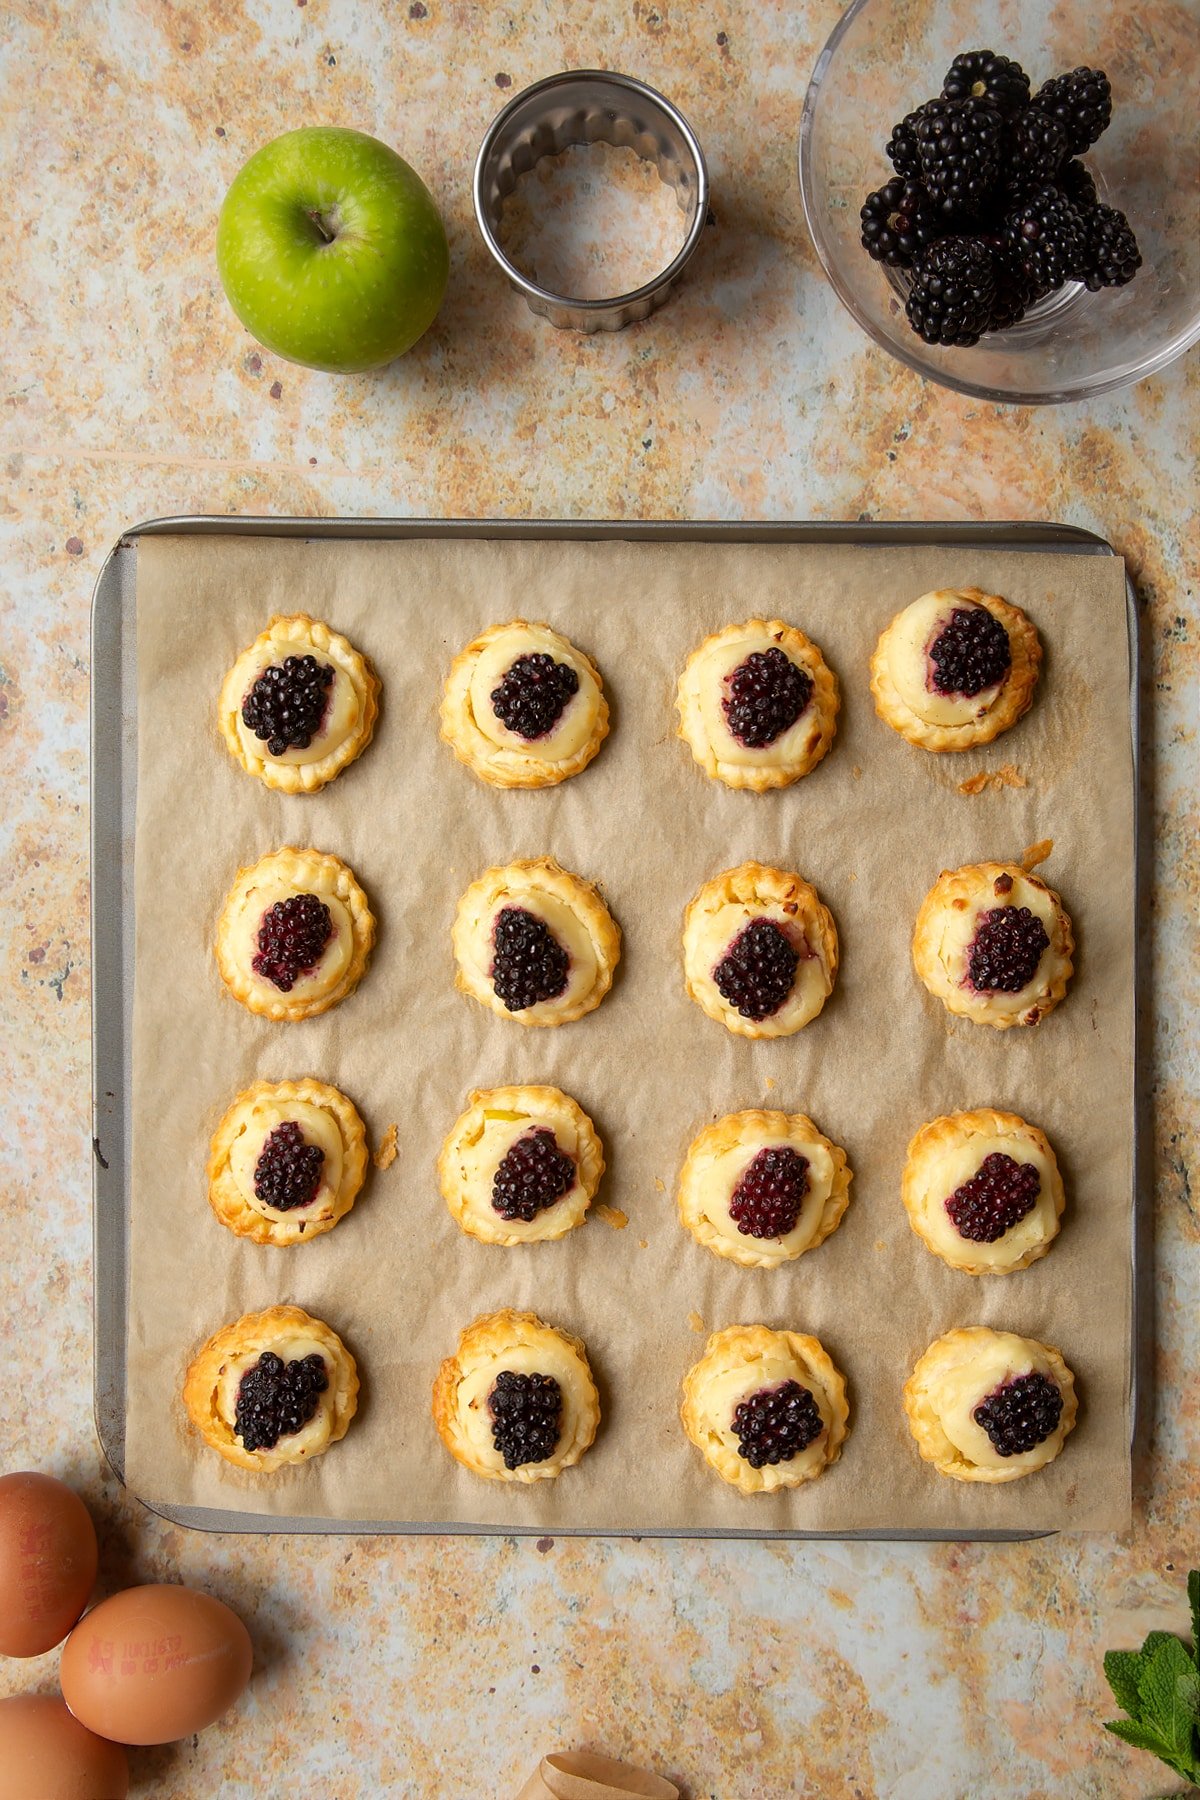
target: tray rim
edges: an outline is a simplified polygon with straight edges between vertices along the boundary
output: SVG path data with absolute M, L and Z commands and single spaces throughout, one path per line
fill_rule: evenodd
M 91 598 L 89 727 L 91 1021 L 92 1089 L 93 1417 L 100 1448 L 116 1480 L 149 1511 L 183 1528 L 240 1535 L 541 1537 L 541 1526 L 515 1524 L 504 1528 L 453 1521 L 348 1520 L 252 1513 L 151 1501 L 127 1487 L 124 1466 L 129 1121 L 133 1086 L 126 1014 L 132 991 L 132 836 L 126 853 L 127 802 L 134 796 L 124 755 L 129 726 L 123 707 L 137 652 L 125 639 L 125 566 L 142 536 L 233 536 L 394 541 L 416 538 L 585 541 L 841 544 L 858 549 L 933 546 L 1119 557 L 1111 541 L 1085 528 L 1052 521 L 797 521 L 459 518 L 182 514 L 150 518 L 122 531 L 100 566 Z M 1142 1073 L 1142 910 L 1149 856 L 1141 798 L 1140 667 L 1137 595 L 1126 568 L 1135 876 L 1134 905 L 1130 1418 L 1134 1453 L 1145 1443 L 1153 1344 L 1153 1288 L 1149 1254 L 1151 1218 L 1142 1143 L 1149 1116 L 1149 1086 Z M 629 1529 L 563 1525 L 550 1534 L 557 1538 L 731 1540 L 770 1542 L 1028 1542 L 1057 1532 L 986 1529 L 904 1528 L 840 1532 L 717 1527 Z M 97 680 L 97 670 L 111 671 L 116 655 L 118 682 Z

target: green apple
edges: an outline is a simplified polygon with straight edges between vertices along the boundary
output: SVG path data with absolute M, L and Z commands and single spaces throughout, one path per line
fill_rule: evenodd
M 377 368 L 404 353 L 422 336 L 437 314 L 447 282 L 449 259 L 445 229 L 431 195 L 415 171 L 385 143 L 357 131 L 333 126 L 292 130 L 261 147 L 240 170 L 225 196 L 217 229 L 217 264 L 226 296 L 242 324 L 268 349 L 291 361 L 326 371 L 353 372 Z

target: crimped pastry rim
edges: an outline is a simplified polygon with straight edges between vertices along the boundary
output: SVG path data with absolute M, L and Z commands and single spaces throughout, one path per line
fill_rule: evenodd
M 215 946 L 218 969 L 228 991 L 250 1012 L 276 1020 L 293 1022 L 325 1013 L 354 990 L 365 972 L 375 940 L 376 923 L 365 894 L 349 866 L 333 854 L 286 845 L 240 868 L 221 908 Z M 304 1000 L 294 1000 L 281 992 L 277 1000 L 263 997 L 256 984 L 245 975 L 229 945 L 238 906 L 263 871 L 267 870 L 287 881 L 294 881 L 298 891 L 305 891 L 304 879 L 315 871 L 332 881 L 334 893 L 349 913 L 352 931 L 352 955 L 335 986 L 327 992 Z
M 369 660 L 341 634 L 307 614 L 275 614 L 253 643 L 240 653 L 224 679 L 218 701 L 218 729 L 237 765 L 273 790 L 289 794 L 316 793 L 361 755 L 371 742 L 378 715 L 378 703 L 382 685 Z M 291 635 L 297 647 L 327 655 L 350 681 L 361 702 L 359 726 L 332 751 L 312 764 L 284 764 L 271 757 L 250 754 L 236 725 L 246 685 L 246 669 L 256 661 L 260 652 L 272 641 L 289 641 L 288 627 L 299 628 Z
M 984 606 L 1003 624 L 1008 635 L 1013 660 L 997 705 L 985 718 L 959 726 L 941 726 L 921 720 L 906 703 L 893 682 L 888 661 L 889 635 L 910 608 L 928 596 L 922 595 L 894 615 L 877 642 L 870 661 L 870 686 L 878 716 L 911 745 L 937 753 L 974 749 L 989 743 L 1016 724 L 1030 709 L 1039 676 L 1043 653 L 1037 629 L 1021 607 L 973 587 L 941 590 Z
M 287 1442 L 283 1439 L 269 1452 L 247 1452 L 235 1437 L 232 1426 L 215 1408 L 214 1399 L 224 1360 L 230 1356 L 242 1355 L 259 1343 L 265 1347 L 289 1326 L 297 1337 L 314 1339 L 327 1352 L 332 1367 L 329 1391 L 332 1396 L 329 1440 L 312 1455 L 319 1455 L 344 1436 L 357 1409 L 359 1381 L 355 1359 L 336 1332 L 323 1321 L 292 1305 L 276 1305 L 233 1321 L 208 1337 L 189 1364 L 181 1393 L 189 1419 L 203 1441 L 227 1461 L 247 1471 L 263 1474 L 312 1461 L 311 1455 L 296 1457 L 280 1450 Z
M 745 1267 L 776 1267 L 794 1261 L 818 1247 L 837 1229 L 849 1205 L 852 1176 L 845 1150 L 824 1135 L 806 1114 L 750 1109 L 726 1115 L 704 1127 L 691 1141 L 678 1177 L 677 1208 L 680 1222 L 703 1248 Z M 799 1247 L 785 1251 L 777 1240 L 760 1240 L 747 1236 L 743 1243 L 726 1237 L 714 1227 L 705 1213 L 696 1186 L 701 1162 L 716 1151 L 730 1150 L 759 1138 L 785 1136 L 797 1146 L 817 1143 L 830 1153 L 834 1166 L 833 1181 L 811 1239 Z
M 805 633 L 779 619 L 765 620 L 756 617 L 713 633 L 691 652 L 679 677 L 675 703 L 679 717 L 678 736 L 688 745 L 693 757 L 711 779 L 720 781 L 730 788 L 761 793 L 789 786 L 810 773 L 827 754 L 835 736 L 840 705 L 839 686 L 819 647 Z M 697 682 L 705 660 L 724 645 L 759 636 L 770 636 L 812 680 L 813 733 L 800 756 L 785 764 L 745 764 L 724 762 L 718 756 L 704 722 Z
M 282 1082 L 256 1080 L 233 1099 L 212 1135 L 207 1170 L 209 1204 L 218 1220 L 236 1236 L 281 1248 L 310 1241 L 333 1229 L 351 1210 L 365 1179 L 367 1160 L 365 1125 L 353 1103 L 339 1090 L 312 1077 Z M 243 1114 L 268 1095 L 283 1105 L 295 1101 L 317 1106 L 334 1118 L 342 1138 L 343 1160 L 341 1180 L 331 1213 L 324 1218 L 306 1220 L 287 1215 L 269 1219 L 247 1203 L 233 1178 L 229 1162 L 230 1151 L 237 1136 Z
M 605 1169 L 603 1146 L 592 1120 L 573 1098 L 557 1087 L 542 1085 L 511 1085 L 497 1088 L 473 1090 L 442 1145 L 437 1161 L 439 1188 L 452 1217 L 463 1232 L 479 1241 L 511 1248 L 534 1242 L 556 1241 L 583 1224 Z M 471 1208 L 458 1176 L 462 1140 L 486 1110 L 518 1109 L 531 1112 L 530 1130 L 543 1120 L 552 1127 L 555 1122 L 569 1121 L 578 1147 L 575 1186 L 516 1235 L 512 1223 L 497 1216 L 487 1229 Z
M 799 1487 L 817 1478 L 839 1460 L 850 1427 L 845 1379 L 816 1336 L 755 1325 L 726 1327 L 711 1334 L 702 1355 L 685 1376 L 680 1414 L 685 1434 L 723 1481 L 745 1495 Z M 764 1470 L 754 1470 L 747 1460 L 723 1445 L 705 1441 L 707 1411 L 703 1397 L 706 1380 L 719 1369 L 751 1365 L 781 1344 L 785 1344 L 806 1386 L 818 1378 L 831 1418 L 820 1464 L 809 1472 L 789 1472 L 789 1464 L 774 1465 L 769 1485 Z
M 457 905 L 451 932 L 456 964 L 455 987 L 500 1016 L 529 1028 L 551 1027 L 574 1022 L 596 1009 L 608 992 L 621 954 L 622 934 L 595 884 L 564 869 L 552 856 L 521 860 L 489 868 L 465 889 Z M 491 983 L 477 977 L 467 952 L 475 932 L 477 915 L 489 913 L 509 879 L 520 876 L 529 890 L 543 892 L 572 910 L 589 935 L 596 960 L 596 979 L 590 988 L 567 1004 L 551 1001 L 536 1004 L 549 1009 L 536 1018 L 508 1010 L 497 996 Z
M 756 1039 L 792 1036 L 819 1017 L 835 986 L 839 963 L 839 940 L 833 916 L 813 885 L 798 874 L 749 860 L 706 880 L 685 909 L 683 928 L 685 990 L 707 1016 L 739 1036 Z M 708 989 L 711 984 L 695 967 L 695 940 L 703 920 L 726 903 L 778 905 L 795 898 L 797 902 L 797 919 L 804 924 L 806 940 L 818 947 L 827 985 L 820 1005 L 812 1017 L 793 1025 L 771 1027 L 773 1015 L 759 1022 L 744 1018 L 717 993 L 715 1001 Z
M 951 1014 L 1002 1030 L 1039 1024 L 1063 999 L 1074 970 L 1073 958 L 1075 945 L 1072 923 L 1058 892 L 1018 862 L 982 862 L 942 871 L 920 905 L 914 925 L 912 941 L 912 964 L 925 987 Z M 999 995 L 981 997 L 945 979 L 938 952 L 940 919 L 957 898 L 972 904 L 990 889 L 1001 875 L 1026 882 L 1048 896 L 1053 906 L 1055 931 L 1048 950 L 1052 957 L 1049 980 L 1032 999 L 1023 999 L 1019 1006 L 1004 1006 Z
M 610 713 L 601 675 L 593 660 L 569 639 L 545 622 L 518 619 L 489 627 L 454 658 L 448 673 L 439 712 L 439 736 L 451 747 L 457 759 L 488 785 L 503 789 L 538 789 L 556 785 L 583 771 L 597 755 L 610 727 Z M 571 757 L 553 762 L 529 752 L 523 756 L 496 745 L 476 724 L 470 701 L 470 689 L 476 665 L 481 655 L 505 633 L 520 630 L 545 631 L 585 667 L 597 686 L 596 714 L 587 739 Z
M 987 1468 L 971 1462 L 947 1438 L 936 1414 L 925 1398 L 924 1384 L 948 1358 L 954 1346 L 991 1339 L 1000 1334 L 991 1327 L 956 1328 L 936 1339 L 917 1361 L 903 1389 L 904 1406 L 909 1427 L 922 1459 L 932 1464 L 940 1474 L 961 1482 L 1002 1485 L 1034 1475 L 1056 1460 L 1077 1420 L 1078 1403 L 1073 1374 L 1056 1347 L 1032 1338 L 1022 1339 L 1043 1353 L 1063 1397 L 1063 1410 L 1055 1434 L 1057 1446 L 1036 1469 Z
M 909 1142 L 901 1178 L 901 1196 L 911 1228 L 929 1250 L 950 1267 L 974 1277 L 1018 1273 L 1048 1254 L 1058 1234 L 1065 1205 L 1065 1189 L 1055 1153 L 1046 1135 L 1019 1115 L 990 1108 L 978 1108 L 940 1116 L 922 1125 Z M 1019 1257 L 1000 1266 L 971 1261 L 969 1240 L 962 1240 L 963 1258 L 951 1257 L 944 1246 L 927 1231 L 925 1215 L 928 1189 L 922 1180 L 922 1159 L 933 1144 L 961 1141 L 963 1133 L 972 1131 L 1032 1143 L 1047 1162 L 1050 1175 L 1050 1196 L 1054 1206 L 1054 1224 L 1047 1234 Z
M 462 1330 L 456 1352 L 442 1361 L 433 1385 L 431 1408 L 435 1427 L 451 1457 L 474 1474 L 490 1480 L 527 1485 L 540 1480 L 556 1478 L 564 1469 L 576 1465 L 594 1441 L 600 1420 L 599 1398 L 583 1340 L 562 1328 L 548 1325 L 535 1313 L 508 1308 L 478 1316 Z M 458 1417 L 457 1391 L 474 1358 L 502 1358 L 506 1351 L 519 1347 L 548 1347 L 566 1354 L 578 1385 L 579 1414 L 574 1438 L 567 1447 L 556 1446 L 555 1455 L 543 1463 L 522 1465 L 514 1470 L 490 1468 L 479 1461 Z

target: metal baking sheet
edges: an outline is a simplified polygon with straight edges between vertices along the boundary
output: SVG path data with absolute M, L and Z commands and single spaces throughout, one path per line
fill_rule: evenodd
M 912 547 L 1012 549 L 1084 556 L 1116 554 L 1108 541 L 1081 529 L 1057 524 L 869 524 L 577 521 L 278 519 L 232 516 L 182 516 L 145 522 L 124 533 L 105 560 L 94 590 L 92 613 L 91 764 L 94 1338 L 94 1407 L 99 1442 L 114 1473 L 124 1483 L 131 1119 L 133 1102 L 131 1064 L 134 951 L 133 871 L 137 757 L 136 574 L 138 541 L 147 535 L 268 536 L 302 540 L 444 538 L 519 540 L 829 544 L 863 548 Z M 1141 1451 L 1153 1338 L 1145 1159 L 1141 1148 L 1147 1099 L 1140 1079 L 1135 1097 L 1131 1402 L 1135 1453 Z M 197 1529 L 242 1532 L 290 1531 L 327 1534 L 499 1535 L 489 1527 L 382 1520 L 325 1520 L 162 1504 L 154 1509 L 173 1522 Z M 1034 1534 L 1006 1531 L 873 1530 L 847 1533 L 713 1529 L 596 1533 L 585 1526 L 556 1529 L 557 1536 L 636 1536 L 914 1541 L 1018 1541 Z M 1130 666 L 1130 728 L 1135 772 L 1136 936 L 1139 945 L 1147 859 L 1139 785 L 1138 632 L 1135 594 L 1126 581 Z M 513 1526 L 502 1535 L 534 1535 L 541 1528 Z M 1135 949 L 1135 982 L 1140 995 L 1140 949 Z M 1139 1042 L 1134 1043 L 1135 1069 L 1140 1070 Z

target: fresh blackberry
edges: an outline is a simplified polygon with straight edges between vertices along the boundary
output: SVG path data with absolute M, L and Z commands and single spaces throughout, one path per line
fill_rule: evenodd
M 809 703 L 813 686 L 812 678 L 775 645 L 766 650 L 752 652 L 727 678 L 728 693 L 721 702 L 730 733 L 747 748 L 762 748 L 772 743 L 798 719 Z
M 285 1363 L 275 1352 L 265 1351 L 239 1383 L 235 1409 L 234 1433 L 248 1452 L 273 1449 L 281 1437 L 300 1432 L 316 1412 L 320 1395 L 329 1385 L 324 1358 L 316 1352 Z
M 1030 79 L 1017 62 L 989 50 L 979 50 L 956 55 L 947 73 L 941 90 L 943 98 L 954 99 L 973 97 L 988 99 L 1005 114 L 1013 114 L 1028 105 L 1030 96 Z
M 893 127 L 885 152 L 898 175 L 905 179 L 919 178 L 921 173 L 920 157 L 915 128 L 925 109 L 923 105 L 907 115 Z
M 1031 107 L 1058 119 L 1067 131 L 1070 154 L 1079 155 L 1096 142 L 1109 125 L 1112 115 L 1112 91 L 1106 73 L 1080 66 L 1068 74 L 1047 80 L 1032 98 Z
M 257 933 L 257 951 L 252 960 L 252 970 L 284 992 L 289 992 L 298 978 L 316 968 L 332 935 L 332 917 L 325 903 L 312 893 L 299 893 L 273 903 L 265 912 Z
M 498 913 L 493 932 L 493 957 L 492 976 L 495 993 L 509 1012 L 518 1012 L 562 993 L 567 984 L 569 964 L 568 953 L 552 934 L 544 921 L 523 908 L 505 907 Z
M 932 101 L 925 106 L 914 127 L 922 177 L 929 192 L 945 214 L 980 214 L 1000 172 L 1005 119 L 999 110 L 988 100 L 971 98 Z
M 759 1239 L 781 1238 L 794 1229 L 809 1190 L 809 1160 L 788 1146 L 761 1149 L 751 1161 L 734 1190 L 729 1203 L 729 1212 L 740 1233 Z
M 1003 330 L 1017 323 L 1040 295 L 1026 275 L 1019 256 L 1011 243 L 1005 237 L 986 233 L 981 239 L 992 255 L 996 286 L 988 330 L 993 331 Z
M 1069 153 L 1068 133 L 1062 123 L 1047 113 L 1029 107 L 1008 121 L 1005 130 L 1000 184 L 1009 200 L 1020 200 L 1046 186 L 1055 184 Z
M 872 259 L 896 267 L 910 267 L 920 248 L 945 234 L 945 222 L 920 181 L 896 177 L 870 194 L 860 210 L 862 244 Z
M 527 1464 L 543 1462 L 552 1455 L 559 1436 L 562 1406 L 561 1387 L 554 1377 L 538 1373 L 519 1373 L 506 1370 L 499 1373 L 489 1396 L 493 1442 L 509 1471 Z
M 973 1411 L 973 1417 L 986 1433 L 998 1455 L 1004 1457 L 1024 1454 L 1044 1442 L 1057 1429 L 1063 1408 L 1063 1396 L 1058 1386 L 1041 1373 L 1031 1372 L 1007 1382 L 987 1396 Z
M 1121 287 L 1133 279 L 1142 261 L 1136 238 L 1124 214 L 1113 208 L 1098 204 L 1082 214 L 1085 236 L 1085 253 L 1081 277 L 1090 291 L 1097 291 L 1104 287 Z
M 268 1135 L 256 1163 L 254 1174 L 255 1197 L 276 1211 L 285 1212 L 310 1205 L 320 1188 L 325 1153 L 320 1145 L 305 1142 L 299 1123 L 289 1120 L 278 1125 Z
M 493 1178 L 492 1207 L 502 1219 L 532 1223 L 540 1212 L 555 1204 L 575 1183 L 575 1166 L 573 1161 L 559 1150 L 553 1130 L 537 1128 L 525 1133 L 511 1146 L 501 1161 Z
M 508 729 L 524 739 L 531 741 L 552 732 L 569 700 L 579 690 L 579 676 L 572 667 L 543 652 L 534 652 L 518 656 L 489 697 L 495 714 Z
M 713 980 L 723 998 L 743 1017 L 758 1022 L 778 1011 L 790 994 L 800 956 L 780 927 L 767 918 L 759 917 L 752 920 L 732 942 L 713 972 Z
M 280 757 L 290 749 L 307 749 L 322 724 L 328 700 L 328 691 L 334 679 L 334 669 L 309 655 L 288 657 L 281 664 L 269 665 L 255 681 L 242 703 L 241 715 L 246 727 L 266 745 L 270 755 Z
M 1036 1165 L 1019 1163 L 1004 1153 L 994 1152 L 985 1157 L 975 1175 L 956 1189 L 945 1202 L 945 1209 L 959 1235 L 966 1240 L 979 1243 L 995 1243 L 1032 1210 L 1040 1193 L 1040 1178 Z
M 955 607 L 929 648 L 934 688 L 939 694 L 972 697 L 1001 681 L 1011 666 L 1011 646 L 1005 626 L 985 606 Z
M 927 343 L 967 346 L 974 344 L 988 327 L 996 294 L 996 277 L 992 258 L 985 244 L 977 239 L 954 235 L 927 247 L 916 260 L 905 309 L 911 326 Z
M 1087 249 L 1083 220 L 1078 211 L 1057 187 L 1046 186 L 1029 196 L 1008 213 L 1004 222 L 1005 235 L 1013 247 L 1026 278 L 1039 293 L 1048 293 L 1082 273 Z
M 824 1429 L 824 1423 L 812 1393 L 795 1380 L 790 1379 L 776 1387 L 755 1392 L 739 1403 L 734 1412 L 732 1430 L 739 1441 L 738 1453 L 755 1469 L 788 1461 L 814 1443 Z
M 1085 213 L 1098 204 L 1098 193 L 1093 176 L 1085 164 L 1077 160 L 1067 160 L 1060 169 L 1055 183 L 1081 213 Z
M 972 985 L 977 991 L 1019 993 L 1033 978 L 1050 941 L 1042 921 L 1027 907 L 1004 906 L 985 911 L 979 916 L 975 935 L 969 948 L 967 974 Z

